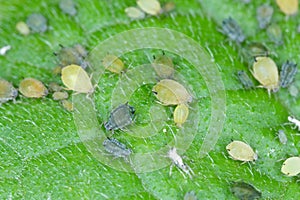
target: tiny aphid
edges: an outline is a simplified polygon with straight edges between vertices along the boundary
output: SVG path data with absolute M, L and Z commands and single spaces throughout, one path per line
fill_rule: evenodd
M 125 14 L 126 12 L 127 16 L 133 20 L 135 20 L 144 19 L 145 17 L 145 13 L 138 8 L 134 7 L 129 7 L 125 9 Z
M 121 129 L 133 123 L 134 119 L 135 110 L 134 107 L 130 106 L 128 103 L 122 104 L 113 110 L 111 112 L 108 120 L 104 125 L 105 129 L 109 131 L 113 131 L 119 129 Z
M 137 4 L 140 8 L 141 10 L 150 15 L 155 15 L 153 16 L 160 14 L 162 11 L 160 3 L 158 0 L 137 0 Z
M 197 200 L 198 199 L 194 191 L 189 191 L 191 192 L 187 192 L 184 197 L 184 200 Z
M 72 16 L 76 15 L 77 12 L 75 4 L 73 1 L 74 0 L 60 0 L 59 5 L 59 7 L 63 12 Z
M 16 29 L 20 34 L 25 35 L 25 36 L 30 34 L 30 30 L 28 26 L 25 22 L 21 21 L 16 24 Z
M 271 20 L 274 10 L 272 6 L 265 4 L 257 8 L 256 13 L 258 15 L 256 15 L 259 25 L 260 28 L 263 29 L 265 28 L 270 24 Z
M 105 139 L 103 143 L 104 148 L 107 152 L 111 154 L 116 158 L 124 158 L 126 162 L 127 160 L 128 162 L 128 158 L 132 152 L 132 150 L 126 147 L 127 146 L 116 139 L 114 138 L 107 138 L 109 139 Z
M 59 92 L 54 92 L 52 96 L 53 98 L 53 100 L 60 100 L 67 99 L 69 95 L 68 94 L 68 93 L 64 91 L 63 92 L 57 91 Z
M 300 131 L 300 121 L 297 119 L 291 116 L 289 116 L 288 119 L 288 121 L 294 124 L 295 124 L 296 127 L 298 127 L 298 131 Z
M 26 78 L 22 80 L 19 85 L 19 90 L 25 97 L 32 98 L 40 98 L 45 96 L 48 94 L 48 90 L 47 89 L 42 82 L 36 79 L 32 78 Z
M 9 82 L 3 79 L 0 79 L 0 104 L 3 103 L 4 103 L 10 100 L 15 100 L 15 98 L 16 98 L 18 94 L 18 90 L 14 88 L 12 84 Z
M 279 140 L 282 144 L 286 144 L 288 140 L 286 135 L 283 130 L 279 130 L 278 132 L 278 136 Z
M 67 100 L 62 100 L 61 103 L 64 108 L 68 111 L 70 111 L 70 112 L 74 110 L 74 108 L 73 103 Z
M 11 48 L 11 46 L 9 45 L 5 46 L 0 48 L 0 55 L 5 55 Z
M 252 73 L 256 80 L 257 80 L 263 85 L 261 86 L 267 89 L 269 94 L 270 94 L 270 91 L 274 92 L 278 91 L 279 87 L 279 80 L 278 69 L 276 64 L 271 58 L 267 57 L 256 57 L 253 66 L 252 70 L 253 69 Z
M 163 9 L 163 13 L 168 13 L 173 11 L 176 7 L 175 3 L 173 2 L 166 2 L 163 6 L 162 11 Z
M 171 78 L 173 75 L 175 71 L 173 61 L 172 59 L 164 54 L 163 55 L 156 57 L 154 57 L 154 62 L 153 60 L 152 66 L 159 77 L 164 79 Z
M 241 70 L 237 72 L 237 76 L 240 81 L 246 89 L 249 89 L 254 87 L 254 83 L 253 82 L 249 77 L 245 71 Z
M 175 147 L 173 147 L 169 150 L 168 155 L 168 156 L 172 161 L 173 162 L 171 166 L 170 167 L 170 175 L 171 177 L 172 169 L 173 165 L 175 165 L 179 170 L 181 174 L 185 177 L 184 173 L 186 173 L 191 179 L 193 174 L 194 176 L 194 173 L 190 167 L 186 164 L 183 161 L 181 156 L 177 154 L 177 151 Z
M 62 69 L 62 73 L 61 77 L 63 84 L 68 88 L 66 89 L 72 90 L 78 93 L 92 93 L 94 92 L 94 88 L 91 82 L 90 78 L 85 70 L 81 67 L 77 65 L 71 65 L 67 66 Z
M 42 33 L 46 31 L 48 27 L 47 24 L 47 19 L 41 14 L 36 13 L 32 14 L 27 18 L 26 23 L 32 32 L 38 32 Z
M 297 13 L 298 11 L 298 0 L 276 0 L 276 2 L 279 7 L 281 11 L 287 15 L 293 15 Z
M 242 49 L 243 52 L 246 58 L 247 56 L 249 59 L 249 60 L 254 58 L 252 57 L 263 56 L 267 56 L 269 51 L 268 50 L 268 49 L 264 44 L 256 42 L 252 42 L 248 44 L 247 44 L 245 48 Z
M 230 17 L 228 18 L 223 20 L 222 23 L 222 28 L 221 32 L 226 35 L 232 40 L 240 43 L 244 41 L 245 40 L 245 36 L 242 31 L 240 27 L 235 20 Z
M 299 174 L 300 172 L 300 157 L 291 157 L 284 161 L 284 162 L 281 168 L 281 172 L 286 175 L 289 176 L 295 176 Z
M 185 88 L 184 86 L 183 86 L 179 83 L 173 80 L 169 79 L 164 79 L 159 82 L 153 87 L 152 91 L 160 102 L 161 102 L 165 105 L 176 105 L 180 104 L 189 103 L 192 101 L 192 97 Z
M 102 61 L 102 65 L 108 70 L 114 73 L 115 73 L 119 74 L 124 71 L 124 65 L 123 61 L 116 56 L 114 55 L 109 54 L 105 56 Z
M 286 61 L 282 66 L 280 74 L 280 87 L 285 88 L 289 86 L 293 81 L 296 75 L 298 69 L 297 68 L 297 64 L 289 61 Z
M 61 66 L 57 66 L 53 68 L 52 72 L 54 75 L 58 75 L 61 74 L 62 68 Z
M 300 25 L 298 25 L 297 28 L 297 32 L 300 33 Z
M 85 61 L 86 55 L 87 57 L 87 52 L 84 47 L 78 44 L 75 45 L 71 47 L 65 47 L 61 45 L 60 44 L 61 48 L 60 51 L 58 53 L 54 53 L 54 55 L 56 55 L 58 59 L 59 63 L 60 66 L 63 67 L 74 64 L 77 65 L 81 66 L 84 69 L 86 69 L 88 65 L 89 64 Z
M 269 25 L 266 31 L 269 38 L 269 39 L 277 45 L 282 45 L 283 43 L 283 38 L 282 31 L 279 25 L 274 23 L 270 25 Z
M 288 89 L 289 92 L 291 96 L 296 97 L 298 97 L 299 93 L 299 90 L 296 85 L 293 84 L 289 86 Z
M 58 84 L 54 82 L 51 82 L 48 87 L 51 92 L 58 92 L 62 90 L 63 89 L 62 86 L 61 86 Z
M 258 156 L 257 155 L 249 145 L 241 141 L 233 141 L 225 147 L 231 157 L 235 160 L 244 161 L 244 162 L 253 161 L 257 160 Z
M 262 195 L 260 191 L 259 191 L 253 186 L 247 183 L 243 182 L 233 182 L 231 186 L 231 191 L 238 199 L 243 200 L 253 200 L 261 198 Z
M 183 123 L 187 120 L 189 113 L 189 109 L 187 105 L 185 104 L 179 104 L 175 109 L 173 115 L 175 124 L 179 127 L 181 127 Z

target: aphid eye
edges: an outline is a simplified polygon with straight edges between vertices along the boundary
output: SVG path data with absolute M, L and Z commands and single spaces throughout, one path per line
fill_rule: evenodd
M 155 91 L 151 91 L 153 92 L 153 94 L 157 95 L 159 93 Z

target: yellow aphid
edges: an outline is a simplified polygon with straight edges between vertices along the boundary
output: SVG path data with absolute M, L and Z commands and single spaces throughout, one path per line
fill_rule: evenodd
M 253 71 L 252 73 L 255 78 L 261 83 L 263 87 L 267 89 L 270 94 L 270 91 L 276 92 L 279 88 L 279 80 L 278 69 L 276 64 L 271 58 L 267 57 L 256 57 L 253 66 Z
M 10 100 L 15 100 L 16 96 L 17 98 L 18 93 L 17 89 L 15 89 L 11 83 L 5 80 L 1 79 L 0 80 L 0 104 L 3 103 L 4 103 Z
M 288 176 L 295 176 L 299 174 L 300 172 L 300 157 L 291 157 L 284 161 L 284 162 L 282 166 L 281 171 L 282 173 Z
M 114 73 L 120 74 L 124 69 L 124 64 L 118 57 L 114 55 L 109 54 L 107 55 L 106 55 L 102 61 L 103 66 L 110 71 Z
M 298 0 L 276 0 L 276 2 L 279 7 L 281 11 L 287 15 L 292 15 L 297 13 L 298 11 Z
M 81 67 L 77 65 L 68 65 L 62 69 L 62 73 L 61 77 L 63 84 L 68 88 L 66 89 L 72 90 L 78 93 L 93 93 L 94 89 L 92 84 L 90 78 L 85 70 Z
M 73 111 L 74 110 L 73 103 L 67 100 L 62 100 L 61 103 L 64 108 L 68 111 Z
M 156 58 L 155 58 L 152 64 L 152 65 L 158 76 L 165 79 L 169 78 L 173 76 L 174 72 L 175 71 L 173 62 L 171 58 L 165 55 L 162 55 Z
M 30 32 L 30 30 L 28 26 L 25 22 L 21 21 L 16 24 L 16 28 L 19 33 L 23 35 L 28 35 Z
M 65 92 L 61 92 L 57 91 L 59 92 L 54 92 L 52 96 L 54 100 L 60 100 L 67 99 L 69 95 L 68 94 L 68 93 L 64 91 Z
M 253 161 L 257 160 L 258 156 L 257 155 L 249 145 L 241 141 L 233 141 L 225 147 L 231 157 L 235 160 L 243 161 L 247 162 L 249 161 Z
M 134 7 L 129 7 L 125 9 L 125 13 L 126 13 L 128 17 L 134 20 L 141 19 L 145 18 L 145 13 L 138 8 Z
M 54 82 L 51 82 L 48 87 L 50 91 L 55 92 L 61 91 L 63 88 L 58 84 Z
M 158 0 L 137 0 L 137 4 L 141 9 L 142 10 L 146 13 L 152 15 L 157 15 L 161 13 L 162 11 L 161 6 Z
M 174 121 L 178 127 L 181 127 L 183 123 L 187 120 L 189 114 L 189 110 L 187 105 L 185 104 L 182 104 L 178 105 L 175 109 L 173 114 L 174 118 Z
M 58 75 L 61 74 L 62 68 L 63 67 L 57 66 L 55 68 L 54 67 L 52 71 L 54 75 Z
M 48 90 L 47 89 L 42 82 L 33 78 L 26 78 L 21 81 L 19 86 L 19 90 L 25 97 L 34 98 L 40 98 L 45 96 L 48 94 Z
M 169 79 L 164 79 L 162 80 L 154 86 L 152 90 L 155 95 L 159 101 L 163 103 L 165 105 L 176 105 L 180 104 L 189 103 L 192 101 L 192 97 L 184 87 L 179 83 L 173 80 Z

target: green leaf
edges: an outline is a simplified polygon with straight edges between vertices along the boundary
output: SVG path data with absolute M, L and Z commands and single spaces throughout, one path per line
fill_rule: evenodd
M 278 46 L 270 41 L 265 30 L 260 30 L 256 18 L 256 8 L 265 2 L 260 0 L 246 4 L 241 1 L 222 0 L 175 1 L 176 11 L 159 17 L 150 17 L 137 21 L 130 20 L 123 11 L 126 7 L 135 6 L 135 1 L 124 0 L 108 1 L 76 1 L 78 13 L 74 18 L 65 14 L 58 7 L 58 1 L 36 1 L 25 2 L 18 0 L 11 1 L 0 1 L 0 47 L 11 44 L 12 48 L 6 55 L 0 57 L 0 77 L 12 82 L 16 87 L 24 77 L 33 77 L 39 79 L 48 86 L 50 82 L 62 83 L 59 76 L 53 75 L 52 70 L 58 64 L 53 52 L 59 52 L 59 44 L 70 46 L 78 43 L 87 47 L 90 52 L 101 42 L 121 32 L 138 28 L 154 27 L 171 29 L 187 35 L 198 43 L 211 56 L 219 71 L 226 90 L 226 121 L 217 143 L 207 156 L 200 158 L 199 152 L 209 128 L 211 113 L 213 108 L 211 95 L 205 77 L 198 73 L 189 61 L 170 52 L 165 53 L 173 59 L 176 69 L 175 77 L 182 81 L 192 92 L 194 99 L 193 105 L 200 111 L 190 109 L 191 115 L 187 124 L 193 124 L 194 117 L 199 118 L 194 139 L 186 152 L 178 152 L 195 173 L 193 179 L 184 178 L 175 166 L 170 177 L 169 172 L 170 159 L 164 167 L 155 171 L 134 173 L 119 171 L 107 164 L 93 153 L 80 136 L 81 129 L 71 113 L 63 109 L 59 102 L 52 100 L 52 93 L 42 99 L 28 99 L 19 94 L 16 103 L 8 102 L 0 106 L 0 199 L 7 199 L 183 199 L 185 193 L 194 190 L 199 199 L 236 199 L 230 191 L 230 183 L 239 180 L 252 184 L 262 192 L 263 199 L 293 199 L 300 195 L 297 178 L 286 177 L 280 171 L 281 165 L 286 158 L 299 155 L 300 143 L 299 133 L 288 124 L 287 118 L 290 114 L 300 118 L 300 98 L 291 96 L 287 88 L 268 96 L 267 91 L 261 88 L 246 91 L 236 77 L 237 70 L 244 70 L 248 72 L 249 58 L 242 56 L 247 44 L 237 45 L 219 32 L 222 20 L 230 16 L 239 23 L 247 38 L 246 43 L 254 41 L 264 43 L 269 49 L 272 57 L 280 68 L 282 63 L 288 60 L 299 62 L 300 35 L 295 31 L 299 22 L 299 15 L 286 18 L 274 2 L 270 3 L 274 9 L 273 21 L 279 24 L 283 32 L 284 45 Z M 136 127 L 146 126 L 152 120 L 168 119 L 150 138 L 139 138 L 125 131 L 115 131 L 114 137 L 126 144 L 136 153 L 156 152 L 175 138 L 172 134 L 179 135 L 187 131 L 188 127 L 181 132 L 173 123 L 172 116 L 175 106 L 154 108 L 159 110 L 154 114 L 149 111 L 152 106 L 158 105 L 151 91 L 154 83 L 144 85 L 134 91 L 128 102 L 136 108 L 137 117 L 132 129 L 142 131 Z M 105 72 L 98 83 L 99 89 L 95 91 L 96 124 L 91 123 L 90 127 L 103 132 L 104 128 L 100 126 L 106 120 L 112 107 L 112 95 L 119 82 L 127 78 L 136 66 L 151 63 L 153 55 L 158 55 L 162 53 L 160 49 L 140 49 L 120 56 L 129 70 L 124 75 L 117 75 Z M 232 140 L 241 140 L 249 144 L 258 154 L 258 160 L 254 163 L 242 163 L 231 159 L 224 148 Z M 43 14 L 48 20 L 49 30 L 42 34 L 20 35 L 15 28 L 17 22 L 26 20 L 27 16 L 35 12 Z M 277 135 L 278 129 L 284 129 L 289 141 L 284 145 L 279 142 Z M 105 156 L 113 163 L 125 167 L 124 161 Z M 300 73 L 298 73 L 293 84 L 300 89 Z M 116 49 L 107 49 L 103 54 L 114 52 Z M 145 166 L 153 164 L 151 160 L 146 160 Z M 92 114 L 87 112 L 82 114 L 89 118 Z

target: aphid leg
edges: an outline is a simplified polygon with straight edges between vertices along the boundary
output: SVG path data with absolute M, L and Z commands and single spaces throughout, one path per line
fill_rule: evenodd
M 169 173 L 170 178 L 172 174 L 172 170 L 174 165 L 173 162 L 170 166 Z

